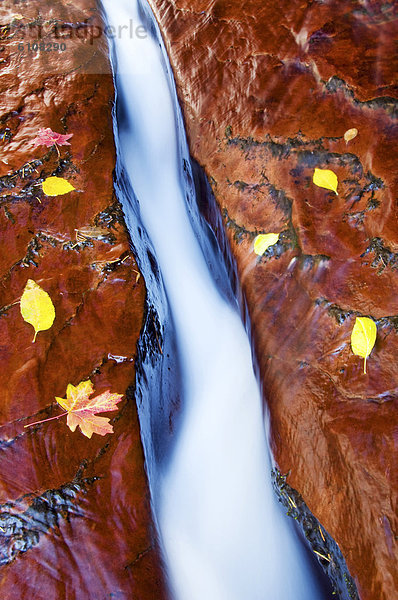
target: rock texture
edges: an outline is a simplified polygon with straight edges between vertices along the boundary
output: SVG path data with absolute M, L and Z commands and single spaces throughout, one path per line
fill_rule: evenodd
M 280 470 L 341 548 L 362 600 L 390 600 L 398 595 L 397 548 L 397 489 L 398 290 L 397 168 L 395 159 L 397 110 L 393 43 L 397 33 L 394 4 L 345 0 L 335 2 L 286 0 L 280 2 L 204 0 L 150 0 L 168 49 L 185 118 L 192 156 L 204 167 L 220 208 L 250 318 L 255 352 L 271 418 L 273 449 Z M 369 360 L 367 374 L 363 374 L 363 361 L 350 351 L 350 336 L 356 315 L 373 317 L 378 327 L 377 342 Z M 338 196 L 311 183 L 314 167 L 331 169 L 338 175 Z M 280 240 L 260 258 L 253 253 L 253 237 L 264 232 L 280 232 Z M 346 129 L 358 128 L 358 136 L 346 143 L 343 137 Z
M 144 312 L 145 287 L 134 260 L 121 209 L 113 194 L 112 173 L 115 161 L 111 114 L 113 90 L 105 36 L 90 36 L 101 23 L 94 0 L 73 2 L 33 1 L 2 3 L 0 35 L 0 188 L 0 390 L 0 595 L 2 599 L 20 598 L 59 600 L 149 599 L 166 597 L 152 518 L 134 397 L 135 352 Z M 67 384 L 91 378 L 98 393 L 107 389 L 126 395 L 117 413 L 109 413 L 115 434 L 86 438 L 78 431 L 70 432 L 64 418 L 29 428 L 23 426 L 61 413 L 54 396 L 64 397 Z M 35 280 L 51 296 L 57 316 L 51 329 L 39 333 L 33 345 L 33 328 L 22 319 L 18 303 L 28 278 Z M 73 133 L 70 146 L 60 147 L 60 158 L 55 148 L 34 147 L 33 141 L 40 127 L 50 127 L 59 133 Z M 78 190 L 58 197 L 44 196 L 40 183 L 49 175 L 63 176 Z M 30 52 L 28 43 L 46 43 L 46 49 Z M 65 42 L 65 50 L 56 49 L 53 45 Z

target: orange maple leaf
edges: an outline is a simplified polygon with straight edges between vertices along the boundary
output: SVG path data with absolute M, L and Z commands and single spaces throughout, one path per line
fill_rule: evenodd
M 78 425 L 82 432 L 86 437 L 91 438 L 92 434 L 106 435 L 108 433 L 113 433 L 113 427 L 109 423 L 110 419 L 105 417 L 99 417 L 94 414 L 117 410 L 117 404 L 122 399 L 123 395 L 112 393 L 108 390 L 93 398 L 89 398 L 94 391 L 92 381 L 88 380 L 79 383 L 76 387 L 69 383 L 66 392 L 66 398 L 62 398 L 56 397 L 58 404 L 67 411 L 62 414 L 43 421 L 39 421 L 26 426 L 25 427 L 61 417 L 67 414 L 67 424 L 73 433 Z
M 78 425 L 83 434 L 90 438 L 93 432 L 103 436 L 109 433 L 113 433 L 113 428 L 109 423 L 110 419 L 103 417 L 96 417 L 95 413 L 107 412 L 117 410 L 117 403 L 121 400 L 123 396 L 119 394 L 111 393 L 109 390 L 93 398 L 89 398 L 94 391 L 92 382 L 89 380 L 78 383 L 78 387 L 68 384 L 66 394 L 66 399 L 56 397 L 57 402 L 67 411 L 67 424 L 73 433 Z

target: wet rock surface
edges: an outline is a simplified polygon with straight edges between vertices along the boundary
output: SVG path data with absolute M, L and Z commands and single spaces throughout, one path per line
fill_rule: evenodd
M 134 395 L 136 345 L 144 317 L 145 285 L 135 263 L 121 208 L 114 195 L 112 176 L 115 160 L 111 113 L 114 92 L 105 36 L 90 39 L 90 28 L 103 27 L 94 1 L 74 2 L 27 1 L 2 3 L 0 10 L 0 237 L 0 384 L 2 392 L 0 407 L 0 598 L 95 599 L 152 599 L 166 596 L 153 523 Z M 65 417 L 25 429 L 24 425 L 61 414 L 54 396 L 64 397 L 68 383 L 76 384 L 90 378 L 97 394 L 107 390 L 125 395 L 117 412 L 108 413 L 115 432 L 104 437 L 94 434 L 91 440 L 67 428 Z M 33 279 L 51 296 L 57 314 L 50 330 L 39 332 L 33 345 L 33 328 L 21 318 L 19 301 L 27 279 Z M 69 145 L 56 149 L 32 144 L 40 127 L 49 127 L 60 133 L 74 133 Z M 69 180 L 77 190 L 55 198 L 44 195 L 40 183 L 52 174 Z M 30 51 L 27 43 L 51 44 L 51 50 Z M 57 50 L 52 46 L 64 42 L 65 50 Z
M 271 419 L 273 452 L 288 485 L 297 490 L 312 513 L 340 547 L 362 600 L 389 600 L 398 595 L 397 548 L 397 405 L 398 371 L 397 231 L 396 96 L 393 42 L 397 32 L 395 9 L 391 2 L 285 2 L 181 0 L 150 0 L 168 49 L 185 118 L 192 156 L 204 167 L 220 209 L 250 317 L 255 354 Z M 377 322 L 378 336 L 364 375 L 362 360 L 350 351 L 350 337 L 356 316 L 369 316 Z M 312 184 L 313 168 L 332 169 L 338 177 L 338 195 Z M 253 253 L 253 240 L 258 233 L 280 232 L 280 240 L 259 258 Z M 359 134 L 346 144 L 344 133 L 355 126 Z M 212 222 L 221 243 L 225 233 Z

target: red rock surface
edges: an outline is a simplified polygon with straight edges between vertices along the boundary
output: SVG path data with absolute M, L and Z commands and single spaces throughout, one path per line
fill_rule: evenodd
M 90 39 L 68 36 L 65 51 L 52 50 L 29 53 L 27 43 L 32 43 L 40 25 L 44 43 L 58 43 L 53 27 L 66 21 L 77 31 L 80 23 L 102 26 L 94 0 L 71 2 L 34 1 L 1 4 L 0 101 L 0 236 L 0 397 L 0 597 L 4 600 L 23 598 L 56 600 L 152 599 L 166 597 L 150 507 L 149 496 L 133 391 L 136 345 L 143 319 L 145 287 L 134 260 L 121 210 L 114 196 L 112 176 L 115 160 L 111 114 L 113 87 L 104 36 L 90 44 Z M 25 429 L 26 424 L 60 414 L 54 396 L 64 397 L 67 385 L 91 378 L 98 393 L 108 389 L 125 395 L 118 411 L 108 414 L 114 427 L 113 435 L 85 437 L 78 431 L 70 432 L 64 418 Z M 28 278 L 35 280 L 51 296 L 57 316 L 51 329 L 39 333 L 33 345 L 33 327 L 22 320 L 18 302 Z M 70 146 L 60 147 L 61 159 L 54 148 L 34 147 L 33 141 L 40 127 L 50 127 L 59 133 L 73 133 Z M 58 197 L 44 196 L 39 182 L 53 174 L 64 177 L 78 190 Z M 94 237 L 76 239 L 76 230 L 91 228 L 86 234 L 92 235 L 95 226 Z M 17 46 L 23 40 L 23 51 Z
M 396 119 L 394 43 L 398 29 L 393 3 L 347 1 L 327 2 L 271 1 L 150 0 L 168 49 L 185 118 L 192 156 L 205 168 L 221 211 L 250 315 L 255 352 L 271 417 L 273 448 L 280 469 L 341 548 L 362 600 L 390 600 L 398 596 L 397 546 L 398 527 L 397 502 L 398 274 Z M 350 337 L 356 315 L 371 316 L 377 323 L 378 337 L 364 376 L 362 360 L 350 351 Z M 331 169 L 339 176 L 338 196 L 312 184 L 314 167 Z M 253 237 L 260 232 L 281 232 L 280 242 L 259 259 L 253 252 Z M 354 126 L 360 133 L 346 145 L 342 135 Z

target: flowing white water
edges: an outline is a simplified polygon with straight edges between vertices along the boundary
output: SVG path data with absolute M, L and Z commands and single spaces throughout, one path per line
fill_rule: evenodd
M 163 470 L 154 507 L 171 588 L 176 600 L 317 600 L 323 597 L 296 532 L 278 504 L 270 482 L 270 462 L 259 390 L 253 371 L 250 345 L 238 312 L 223 299 L 216 288 L 188 217 L 177 133 L 177 116 L 172 84 L 164 63 L 161 46 L 148 30 L 146 38 L 124 34 L 115 38 L 115 65 L 118 100 L 124 104 L 123 118 L 119 123 L 119 140 L 121 156 L 139 203 L 142 220 L 155 249 L 174 321 L 183 378 L 183 417 L 170 462 Z M 117 29 L 132 19 L 135 28 L 141 24 L 142 15 L 136 0 L 102 0 L 109 23 Z

